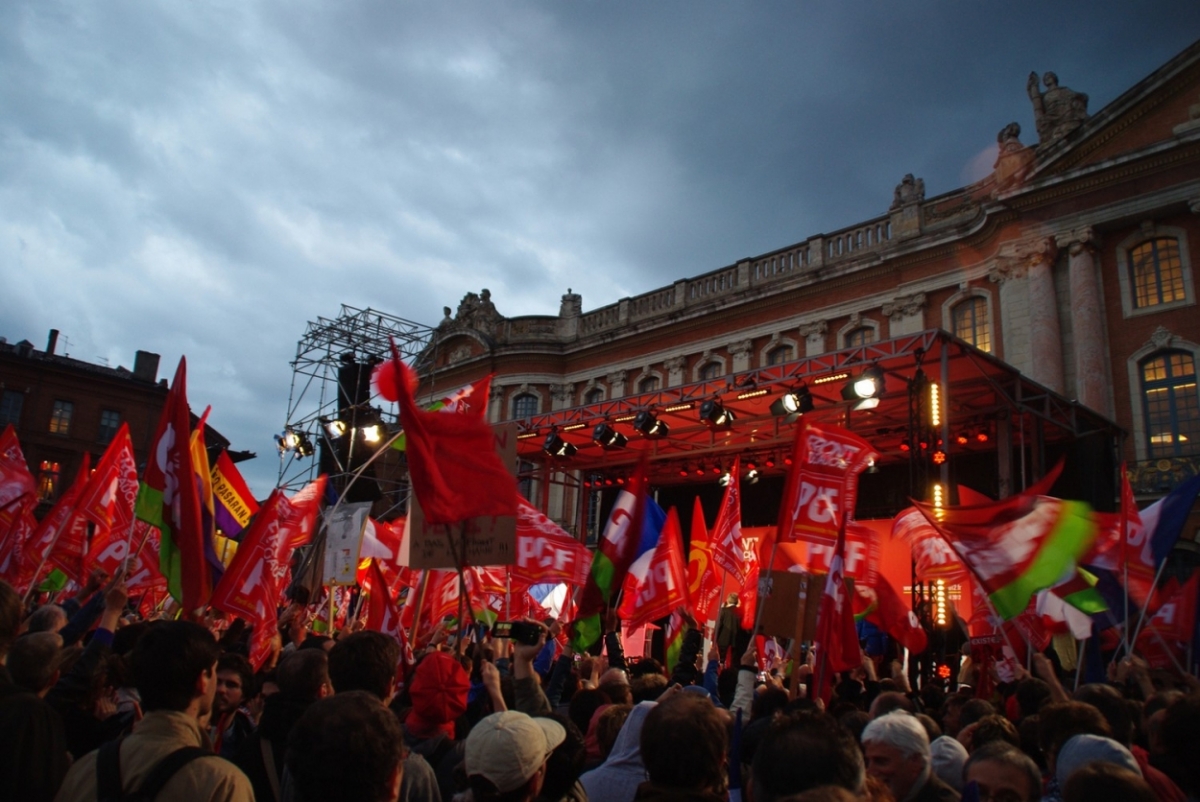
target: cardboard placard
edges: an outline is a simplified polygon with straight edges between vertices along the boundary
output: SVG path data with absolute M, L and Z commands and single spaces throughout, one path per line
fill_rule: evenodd
M 485 517 L 469 519 L 461 524 L 445 525 L 434 525 L 427 522 L 415 495 L 410 493 L 408 519 L 399 562 L 416 569 L 453 569 L 459 567 L 455 553 L 462 553 L 464 535 L 466 542 L 465 566 L 512 565 L 515 559 L 516 517 Z M 516 451 L 517 429 L 515 422 L 493 426 L 495 447 L 503 463 L 515 476 L 517 465 Z
M 326 535 L 324 555 L 324 582 L 329 585 L 355 585 L 356 575 L 363 533 L 372 506 L 371 502 L 351 502 L 338 505 L 324 512 Z
M 801 640 L 811 641 L 815 635 L 817 615 L 824 586 L 824 576 L 806 573 L 771 571 L 770 576 L 770 593 L 764 596 L 760 595 L 760 604 L 764 604 L 760 625 L 761 634 L 785 638 L 793 638 L 799 636 Z

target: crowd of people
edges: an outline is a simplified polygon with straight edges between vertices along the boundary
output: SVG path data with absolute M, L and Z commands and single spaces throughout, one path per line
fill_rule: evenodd
M 470 637 L 436 638 L 408 661 L 394 637 L 353 626 L 333 637 L 311 632 L 301 615 L 283 615 L 278 653 L 256 672 L 249 661 L 246 628 L 180 620 L 141 620 L 133 614 L 122 582 L 93 580 L 76 596 L 59 604 L 26 604 L 6 582 L 0 589 L 0 800 L 77 802 L 124 799 L 463 802 L 830 802 L 844 800 L 951 802 L 964 798 L 1002 802 L 1122 800 L 1176 802 L 1200 799 L 1200 691 L 1194 678 L 1152 675 L 1136 657 L 1122 661 L 1109 682 L 1067 689 L 1050 660 L 1036 654 L 1028 671 L 982 699 L 969 687 L 948 688 L 935 682 L 913 690 L 902 672 L 863 656 L 863 669 L 841 675 L 827 704 L 805 697 L 811 667 L 762 666 L 753 640 L 739 656 L 714 644 L 705 655 L 703 632 L 692 622 L 671 672 L 651 658 L 625 659 L 617 632 L 606 633 L 603 656 L 573 654 L 555 621 L 539 622 L 536 642 L 493 639 L 480 627 Z

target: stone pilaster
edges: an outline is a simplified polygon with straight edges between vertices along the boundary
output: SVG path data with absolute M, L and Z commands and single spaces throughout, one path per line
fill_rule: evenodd
M 508 418 L 503 408 L 503 401 L 505 394 L 505 387 L 498 384 L 491 384 L 489 391 L 487 420 L 492 423 L 495 423 Z
M 750 338 L 729 344 L 728 349 L 732 357 L 732 371 L 736 373 L 746 371 L 751 368 L 751 359 L 753 344 Z
M 883 305 L 882 310 L 883 314 L 889 318 L 889 338 L 918 332 L 924 330 L 924 309 L 926 305 L 926 293 L 916 293 L 910 295 L 897 297 L 891 302 Z
M 549 385 L 549 390 L 551 398 L 551 410 L 558 410 L 568 408 L 574 405 L 574 384 L 553 384 Z
M 801 325 L 798 329 L 799 336 L 805 340 L 805 355 L 810 357 L 819 355 L 827 352 L 826 344 L 827 322 L 822 320 Z
M 685 372 L 687 361 L 684 356 L 677 356 L 665 360 L 664 366 L 668 372 L 668 386 L 679 386 L 685 383 Z
M 1070 313 L 1073 337 L 1076 384 L 1076 397 L 1080 403 L 1100 413 L 1112 417 L 1109 398 L 1108 368 L 1105 356 L 1107 352 L 1104 331 L 1102 298 L 1095 256 L 1096 250 L 1092 229 L 1084 227 L 1056 237 L 1059 247 L 1067 247 L 1069 254 L 1068 269 L 1070 293 Z
M 609 398 L 614 399 L 623 397 L 627 394 L 625 384 L 627 377 L 627 371 L 623 370 L 619 370 L 607 374 L 606 379 L 609 385 Z

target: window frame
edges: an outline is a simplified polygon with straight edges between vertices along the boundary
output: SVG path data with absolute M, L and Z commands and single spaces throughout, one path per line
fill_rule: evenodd
M 1117 270 L 1121 296 L 1123 317 L 1128 318 L 1157 313 L 1168 310 L 1195 305 L 1195 294 L 1192 268 L 1186 231 L 1181 228 L 1145 223 L 1135 232 L 1116 245 Z M 1173 301 L 1141 307 L 1136 306 L 1136 290 L 1133 279 L 1133 251 L 1144 244 L 1161 239 L 1174 239 L 1178 247 L 1183 286 L 1183 298 Z
M 1183 396 L 1180 390 L 1187 388 L 1181 381 L 1191 378 L 1190 384 L 1193 406 L 1200 415 L 1200 395 L 1197 391 L 1197 361 L 1194 353 L 1186 349 L 1167 347 L 1145 356 L 1138 363 L 1139 385 L 1146 438 L 1147 459 L 1171 458 L 1189 455 L 1197 449 L 1197 442 L 1193 441 L 1190 446 L 1184 445 L 1179 438 L 1185 433 L 1181 431 L 1178 403 Z M 1151 425 L 1150 392 L 1167 391 L 1169 428 L 1174 441 L 1165 446 L 1153 442 L 1154 436 Z M 1172 376 L 1172 356 L 1183 356 L 1191 361 L 1191 373 Z M 1147 379 L 1145 374 L 1147 366 L 1160 359 L 1164 361 L 1166 377 L 1161 379 Z M 1194 426 L 1189 433 L 1200 442 L 1200 426 Z
M 22 391 L 6 389 L 0 392 L 0 429 L 10 423 L 16 428 L 20 429 L 20 420 L 23 413 L 23 408 L 25 395 Z M 15 399 L 15 415 L 9 410 L 5 410 L 5 402 L 10 399 Z
M 1163 336 L 1158 336 L 1128 356 L 1126 362 L 1134 445 L 1136 460 L 1141 461 L 1159 458 L 1152 455 L 1149 432 L 1147 427 L 1148 419 L 1142 385 L 1142 365 L 1158 354 L 1175 351 L 1192 355 L 1194 369 L 1200 370 L 1200 345 L 1165 332 L 1160 332 Z M 1199 447 L 1195 453 L 1200 453 Z
M 110 444 L 120 429 L 122 422 L 121 414 L 119 411 L 110 409 L 101 409 L 97 431 L 97 441 L 99 444 L 106 445 Z M 110 427 L 106 427 L 105 419 L 108 414 L 115 418 L 115 424 Z
M 48 429 L 49 434 L 65 437 L 70 436 L 72 422 L 75 411 L 74 402 L 57 399 L 52 404 Z
M 533 392 L 526 390 L 520 392 L 512 397 L 510 404 L 511 420 L 521 420 L 532 417 L 539 414 L 541 399 Z M 527 414 L 520 414 L 518 410 L 518 402 L 526 398 L 531 399 L 533 406 L 532 411 Z

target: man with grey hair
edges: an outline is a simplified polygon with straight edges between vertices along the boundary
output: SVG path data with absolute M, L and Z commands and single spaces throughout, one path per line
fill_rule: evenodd
M 986 797 L 997 802 L 1038 802 L 1042 795 L 1042 784 L 1040 770 L 1030 757 L 1007 742 L 994 741 L 984 745 L 971 754 L 962 770 L 964 783 L 974 782 L 978 783 L 980 798 Z
M 906 712 L 896 711 L 871 721 L 863 731 L 862 740 L 867 773 L 886 785 L 898 802 L 958 802 L 961 796 L 932 773 L 930 743 L 925 729 L 917 718 Z
M 62 647 L 62 638 L 56 632 L 40 631 L 25 635 L 17 639 L 8 653 L 7 667 L 14 683 L 43 698 L 59 679 L 58 663 L 60 651 Z

